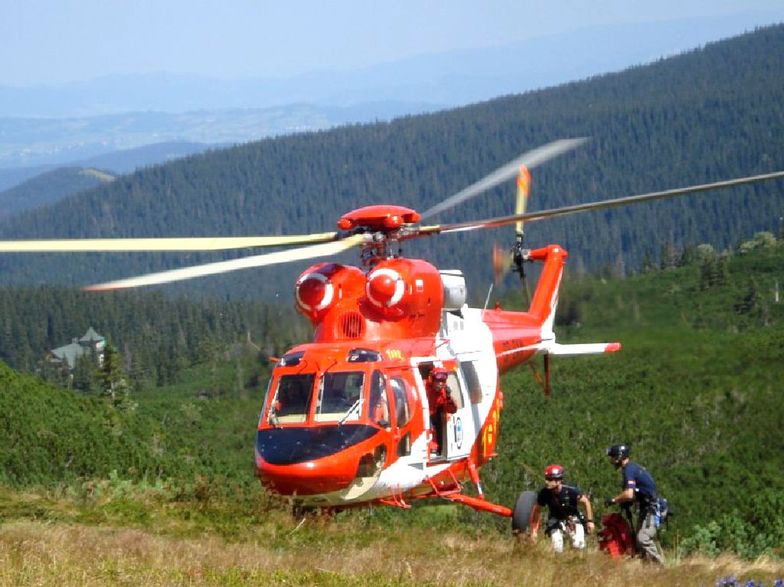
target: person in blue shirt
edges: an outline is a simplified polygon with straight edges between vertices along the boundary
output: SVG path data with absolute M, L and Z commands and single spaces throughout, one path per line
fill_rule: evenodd
M 605 501 L 605 505 L 616 505 L 637 506 L 638 516 L 636 528 L 636 540 L 639 553 L 647 560 L 660 564 L 664 562 L 655 540 L 657 532 L 657 527 L 655 518 L 658 498 L 656 485 L 650 473 L 642 466 L 630 460 L 630 447 L 626 444 L 615 444 L 607 449 L 607 455 L 610 461 L 616 468 L 621 469 L 623 478 L 623 487 L 621 492 L 613 498 L 609 498 Z

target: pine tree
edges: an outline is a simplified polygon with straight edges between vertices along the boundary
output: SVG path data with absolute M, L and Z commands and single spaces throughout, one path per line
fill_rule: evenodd
M 122 358 L 116 348 L 111 344 L 107 344 L 103 353 L 103 359 L 97 374 L 97 378 L 102 395 L 107 398 L 114 407 L 129 407 L 128 388 L 127 378 L 122 367 Z
M 660 266 L 662 270 L 670 269 L 676 267 L 678 258 L 677 251 L 674 242 L 670 239 L 661 246 L 660 257 Z
M 89 393 L 94 390 L 94 381 L 96 370 L 95 358 L 92 353 L 88 352 L 77 358 L 70 378 L 72 388 L 82 392 Z
M 734 305 L 734 309 L 737 314 L 750 314 L 757 308 L 760 296 L 759 295 L 758 288 L 753 279 L 748 284 L 748 285 L 744 294 L 738 299 Z
M 697 249 L 694 245 L 687 244 L 683 249 L 677 262 L 677 266 L 682 267 L 690 265 L 694 263 L 699 257 Z

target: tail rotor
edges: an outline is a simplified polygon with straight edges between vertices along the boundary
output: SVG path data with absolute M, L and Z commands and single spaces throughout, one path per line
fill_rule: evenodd
M 530 301 L 530 293 L 523 264 L 528 260 L 527 251 L 524 247 L 524 221 L 522 217 L 526 212 L 531 186 L 531 173 L 525 164 L 519 166 L 517 181 L 515 216 L 521 217 L 515 224 L 515 243 L 511 251 L 505 251 L 498 244 L 493 245 L 492 258 L 494 273 L 494 279 L 497 286 L 512 267 L 520 276 L 527 301 Z

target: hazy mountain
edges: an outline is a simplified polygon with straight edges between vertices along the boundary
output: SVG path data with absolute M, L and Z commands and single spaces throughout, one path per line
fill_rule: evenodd
M 641 64 L 696 47 L 708 41 L 737 34 L 756 25 L 784 19 L 784 12 L 752 11 L 709 19 L 679 20 L 585 28 L 566 34 L 546 36 L 504 46 L 429 54 L 352 71 L 320 71 L 288 78 L 257 78 L 226 80 L 179 74 L 118 75 L 52 86 L 9 87 L 0 85 L 0 168 L 45 165 L 77 165 L 80 160 L 115 151 L 161 142 L 240 143 L 283 134 L 324 129 L 347 123 L 362 123 L 427 112 L 551 86 Z
M 529 149 L 563 137 L 590 136 L 586 146 L 535 170 L 531 210 L 548 208 L 784 169 L 784 25 L 761 30 L 645 66 L 520 95 L 512 95 L 461 108 L 378 123 L 266 139 L 195 156 L 140 171 L 56 205 L 17 215 L 0 225 L 0 238 L 43 238 L 95 236 L 131 236 L 295 234 L 333 230 L 339 214 L 367 204 L 393 203 L 425 210 Z M 638 267 L 646 256 L 658 257 L 663 247 L 708 242 L 721 250 L 760 230 L 776 229 L 784 204 L 780 183 L 771 183 L 671 201 L 533 223 L 525 232 L 534 246 L 556 241 L 570 251 L 570 266 L 591 269 L 610 268 L 619 273 Z M 0 256 L 0 275 L 5 283 L 88 283 L 216 259 L 211 255 L 174 255 Z M 474 293 L 490 280 L 488 262 L 492 240 L 509 241 L 511 229 L 497 232 L 479 231 L 405 243 L 405 253 L 430 258 L 440 266 L 464 268 Z M 215 277 L 173 287 L 169 290 L 234 296 L 287 295 L 296 274 L 310 263 L 306 261 L 288 266 Z M 437 221 L 467 220 L 511 213 L 513 202 L 512 182 L 445 213 Z
M 76 164 L 77 161 L 96 158 L 120 150 L 126 150 L 163 142 L 167 144 L 200 143 L 192 152 L 206 149 L 205 144 L 235 144 L 272 136 L 324 129 L 351 122 L 371 122 L 377 120 L 387 120 L 407 114 L 412 110 L 423 112 L 431 108 L 427 104 L 391 102 L 376 102 L 344 107 L 334 107 L 297 104 L 260 109 L 206 110 L 181 113 L 153 112 L 131 112 L 84 118 L 12 118 L 0 119 L 0 169 L 24 166 Z M 166 160 L 158 156 L 154 162 Z
M 0 192 L 0 218 L 16 213 L 53 203 L 73 194 L 113 181 L 115 177 L 107 172 L 92 168 L 67 167 L 46 172 L 24 182 L 8 190 Z
M 214 79 L 200 76 L 164 73 L 141 75 L 115 75 L 87 81 L 50 86 L 10 87 L 0 85 L 0 117 L 41 117 L 80 118 L 125 112 L 190 112 L 198 110 L 256 109 L 300 103 L 323 107 L 342 107 L 370 103 L 381 105 L 389 101 L 407 103 L 409 113 L 419 112 L 422 107 L 456 106 L 509 93 L 518 93 L 621 69 L 692 49 L 711 41 L 739 34 L 760 25 L 784 21 L 784 11 L 757 11 L 711 18 L 668 20 L 652 23 L 622 24 L 580 29 L 566 34 L 544 36 L 518 43 L 495 47 L 428 54 L 358 70 L 321 71 L 285 78 Z M 187 140 L 221 142 L 227 138 L 181 136 Z
M 211 149 L 221 148 L 227 146 L 222 144 L 212 144 L 189 142 L 160 142 L 139 147 L 114 151 L 78 161 L 78 165 L 82 167 L 95 167 L 100 169 L 109 170 L 117 174 L 129 173 L 143 167 L 163 163 L 195 154 L 201 153 Z
M 211 145 L 198 143 L 180 142 L 167 142 L 151 144 L 135 148 L 109 152 L 84 159 L 71 160 L 68 156 L 60 163 L 77 168 L 95 168 L 108 171 L 117 174 L 129 173 L 138 168 L 160 163 L 202 152 L 212 148 L 219 148 L 224 145 Z M 4 168 L 0 167 L 0 192 L 10 189 L 32 178 L 57 169 L 58 163 L 51 164 Z

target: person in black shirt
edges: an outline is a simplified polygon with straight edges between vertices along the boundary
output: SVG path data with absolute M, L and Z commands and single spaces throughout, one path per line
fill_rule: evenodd
M 621 469 L 623 477 L 623 487 L 621 493 L 612 498 L 606 499 L 606 505 L 612 505 L 617 504 L 630 506 L 637 504 L 638 516 L 636 530 L 636 537 L 638 552 L 647 560 L 663 564 L 663 558 L 656 544 L 655 539 L 657 532 L 656 519 L 656 511 L 658 500 L 656 485 L 651 475 L 645 468 L 630 460 L 630 447 L 625 444 L 617 444 L 607 448 L 607 454 L 614 467 Z
M 585 534 L 594 532 L 594 524 L 592 508 L 589 498 L 577 487 L 563 484 L 564 466 L 554 464 L 545 467 L 545 487 L 540 490 L 537 497 L 537 502 L 532 509 L 529 522 L 531 530 L 531 539 L 536 542 L 541 519 L 541 509 L 547 506 L 549 515 L 544 531 L 550 536 L 554 552 L 563 552 L 564 534 L 570 536 L 574 549 L 583 549 L 585 545 Z M 584 508 L 585 514 L 580 512 L 579 505 Z

